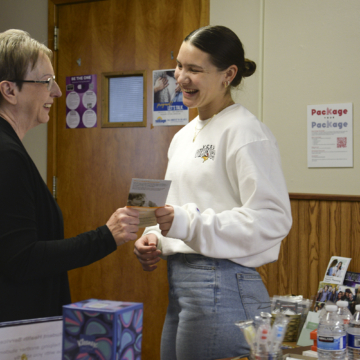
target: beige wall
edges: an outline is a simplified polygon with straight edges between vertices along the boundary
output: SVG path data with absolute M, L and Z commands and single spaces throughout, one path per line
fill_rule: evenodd
M 359 42 L 360 36 L 360 1 L 353 0 L 210 0 L 210 23 L 228 26 L 236 32 L 245 45 L 246 55 L 260 65 L 260 71 L 257 79 L 246 79 L 243 93 L 239 91 L 236 98 L 263 120 L 272 130 L 278 141 L 282 157 L 283 168 L 289 192 L 356 195 L 360 195 L 359 173 L 360 161 L 360 129 L 357 125 L 359 121 L 360 91 L 360 72 L 359 68 L 360 52 Z M 307 169 L 307 105 L 328 104 L 334 103 L 353 103 L 354 147 L 354 168 L 333 168 Z
M 210 23 L 228 26 L 236 32 L 244 44 L 246 56 L 257 62 L 258 70 L 254 76 L 247 79 L 241 88 L 234 93 L 236 100 L 242 103 L 267 124 L 277 138 L 282 156 L 283 168 L 289 192 L 356 195 L 360 195 L 359 175 L 360 159 L 360 134 L 358 109 L 360 104 L 360 72 L 359 67 L 360 49 L 358 45 L 360 37 L 360 0 L 210 0 Z M 306 106 L 312 104 L 349 103 L 353 103 L 354 124 L 354 168 L 333 169 L 307 169 L 307 147 Z M 29 31 L 32 36 L 45 43 L 47 39 L 47 0 L 1 0 L 0 32 L 10 28 L 19 28 Z M 24 139 L 24 143 L 44 178 L 46 177 L 46 126 L 42 125 L 30 131 Z
M 32 37 L 43 43 L 47 44 L 47 16 L 48 4 L 47 0 L 0 0 L 0 32 L 13 28 L 21 29 L 29 32 Z M 41 125 L 29 131 L 24 138 L 24 145 L 37 166 L 43 178 L 46 182 L 47 155 L 47 125 Z
M 263 13 L 262 2 L 257 0 L 210 0 L 210 25 L 223 25 L 228 27 L 234 31 L 238 35 L 242 42 L 244 47 L 246 57 L 256 62 L 257 66 L 257 70 L 254 75 L 248 78 L 241 84 L 239 89 L 233 91 L 233 96 L 236 102 L 240 102 L 259 118 L 262 111 L 261 91 L 263 75 L 262 72 L 262 55 L 263 51 L 262 46 L 262 21 L 261 14 Z

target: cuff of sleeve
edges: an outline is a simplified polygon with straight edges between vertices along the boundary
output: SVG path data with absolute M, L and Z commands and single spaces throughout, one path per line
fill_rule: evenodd
M 100 236 L 107 245 L 108 246 L 108 250 L 111 252 L 115 251 L 117 249 L 117 245 L 113 236 L 110 230 L 107 225 L 104 225 L 97 228 L 97 233 L 98 231 L 101 235 Z
M 170 229 L 167 235 L 167 237 L 169 237 L 186 241 L 188 237 L 188 232 L 190 221 L 187 211 L 185 210 L 181 207 L 177 206 L 173 206 L 174 210 L 174 219 Z

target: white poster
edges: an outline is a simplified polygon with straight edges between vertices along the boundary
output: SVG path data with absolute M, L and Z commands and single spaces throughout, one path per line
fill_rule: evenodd
M 62 347 L 63 325 L 62 317 L 53 317 L 55 318 L 26 320 L 18 322 L 10 322 L 5 327 L 3 322 L 0 327 L 0 360 L 31 360 L 35 359 L 58 360 L 62 359 Z M 18 323 L 21 325 L 16 325 Z
M 175 79 L 175 69 L 169 69 L 167 70 L 159 70 L 153 71 L 153 126 L 161 126 L 186 125 L 189 121 L 189 110 L 183 103 L 183 99 L 181 90 Z
M 353 128 L 352 103 L 346 103 L 344 104 L 312 105 L 307 105 L 307 125 L 308 139 L 307 143 L 308 149 L 308 167 L 353 167 Z

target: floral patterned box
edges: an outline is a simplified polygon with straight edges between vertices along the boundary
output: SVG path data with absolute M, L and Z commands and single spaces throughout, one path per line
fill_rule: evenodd
M 77 359 L 86 360 L 141 360 L 141 354 L 142 333 L 143 313 L 143 304 L 139 303 L 90 299 L 64 306 L 63 307 L 63 337 L 62 360 L 73 360 Z

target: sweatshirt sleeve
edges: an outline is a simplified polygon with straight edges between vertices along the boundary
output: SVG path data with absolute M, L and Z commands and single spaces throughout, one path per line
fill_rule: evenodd
M 65 271 L 90 264 L 113 252 L 117 248 L 114 238 L 106 225 L 102 226 L 95 230 L 84 233 L 72 238 L 62 239 L 55 236 L 62 236 L 62 230 L 53 230 L 54 227 L 61 228 L 58 222 L 51 222 L 55 218 L 47 214 L 43 214 L 45 218 L 39 219 L 36 210 L 37 202 L 41 201 L 36 195 L 31 171 L 26 156 L 20 151 L 12 150 L 0 153 L 0 243 L 1 247 L 0 256 L 0 278 L 16 281 L 20 281 L 59 274 Z M 39 234 L 39 229 L 49 228 L 48 234 L 55 237 L 43 239 Z
M 109 229 L 104 225 L 93 231 L 85 232 L 75 237 L 60 240 L 38 241 L 33 241 L 26 247 L 21 247 L 17 253 L 9 253 L 10 258 L 4 261 L 1 258 L 2 264 L 0 271 L 0 275 L 8 279 L 15 281 L 22 281 L 37 278 L 51 276 L 62 273 L 69 270 L 88 265 L 101 259 L 117 249 L 116 244 Z
M 276 249 L 276 259 L 280 242 L 289 232 L 292 222 L 289 198 L 281 167 L 281 163 L 277 145 L 268 139 L 250 143 L 237 150 L 233 157 L 227 164 L 228 176 L 235 179 L 239 192 L 241 206 L 230 209 L 217 213 L 211 208 L 205 209 L 201 214 L 196 203 L 188 203 L 182 206 L 174 206 L 175 212 L 174 220 L 167 236 L 183 240 L 194 251 L 210 257 L 232 259 L 238 259 L 258 256 L 261 265 L 261 254 L 272 248 Z

